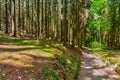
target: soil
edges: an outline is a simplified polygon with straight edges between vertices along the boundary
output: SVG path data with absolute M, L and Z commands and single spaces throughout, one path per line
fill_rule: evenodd
M 42 53 L 38 52 L 39 51 L 26 50 L 25 48 L 19 47 L 15 45 L 8 43 L 0 43 L 0 68 L 1 72 L 0 74 L 4 76 L 5 78 L 5 80 L 44 80 L 43 70 L 47 69 L 45 68 L 51 66 L 54 62 L 55 61 L 51 60 L 52 59 Z M 28 49 L 28 47 L 31 48 L 35 48 L 31 46 L 27 46 Z

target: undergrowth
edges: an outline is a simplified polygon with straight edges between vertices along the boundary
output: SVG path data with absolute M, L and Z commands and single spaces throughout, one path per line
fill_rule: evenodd
M 107 49 L 104 45 L 97 42 L 93 42 L 95 43 L 91 44 L 91 46 L 93 53 L 94 53 L 99 56 L 101 56 L 101 59 L 105 62 L 106 62 L 107 65 L 106 66 L 117 64 L 118 65 L 116 69 L 115 70 L 120 76 L 120 60 L 115 54 L 116 51 L 117 55 L 120 51 L 118 50 L 107 50 Z
M 116 57 L 108 51 L 106 50 L 107 51 L 103 50 L 101 51 L 96 51 L 95 53 L 99 55 L 101 55 L 102 60 L 106 62 L 108 66 L 109 65 L 119 63 L 119 61 L 117 57 Z
M 93 53 L 97 54 L 97 55 L 102 57 L 100 58 L 108 64 L 106 65 L 116 64 L 114 63 L 119 63 L 119 59 L 118 61 L 117 57 L 116 57 L 110 52 L 111 51 L 106 49 L 105 45 L 98 42 L 93 42 L 91 45 L 91 46 Z
M 69 52 L 68 52 L 64 54 L 56 54 L 55 57 L 56 61 L 57 59 L 57 63 L 53 64 L 53 69 L 51 70 L 48 69 L 44 71 L 44 74 L 49 77 L 52 77 L 53 80 L 78 80 L 80 69 L 81 63 L 78 57 L 74 55 Z
M 3 70 L 1 68 L 0 71 L 0 80 L 5 80 L 4 76 L 2 74 Z

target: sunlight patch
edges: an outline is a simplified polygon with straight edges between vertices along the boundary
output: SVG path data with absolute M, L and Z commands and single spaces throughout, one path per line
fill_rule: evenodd
M 24 67 L 29 68 L 33 68 L 35 66 L 31 64 L 25 64 Z

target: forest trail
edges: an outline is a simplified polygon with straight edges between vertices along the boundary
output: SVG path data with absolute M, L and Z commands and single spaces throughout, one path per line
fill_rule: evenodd
M 82 59 L 81 75 L 81 76 L 79 80 L 120 80 L 120 78 L 117 73 L 113 70 L 116 66 L 117 65 L 113 65 L 108 67 L 104 66 L 106 65 L 99 57 L 95 55 L 90 52 L 83 52 L 83 55 L 81 59 Z
M 34 42 L 31 42 L 31 44 L 28 40 L 28 42 L 25 40 L 20 40 L 18 41 L 14 39 L 11 39 L 3 37 L 0 40 L 0 80 L 4 80 L 1 76 L 5 77 L 5 80 L 36 80 L 36 78 L 39 78 L 40 80 L 44 80 L 43 78 L 44 76 L 42 72 L 44 71 L 42 70 L 45 70 L 47 66 L 50 66 L 55 62 L 51 60 L 51 54 L 43 52 L 42 53 L 42 49 L 46 49 L 46 47 L 42 47 L 43 46 L 45 45 L 42 45 L 41 48 L 32 44 L 34 44 Z M 18 43 L 16 42 L 21 43 L 20 46 L 16 45 Z
M 66 78 L 66 80 L 76 80 L 75 78 L 77 77 L 78 78 L 80 70 L 80 66 L 81 62 L 80 63 L 80 58 L 74 54 L 72 53 L 77 53 L 76 50 L 74 51 L 70 49 L 70 50 L 63 46 L 63 44 L 58 42 L 50 41 L 39 41 L 39 42 L 35 40 L 12 38 L 14 37 L 9 37 L 6 35 L 2 35 L 1 33 L 0 38 L 0 80 L 65 80 L 64 78 Z M 79 53 L 81 52 L 77 52 Z M 69 66 L 69 70 L 68 68 Z

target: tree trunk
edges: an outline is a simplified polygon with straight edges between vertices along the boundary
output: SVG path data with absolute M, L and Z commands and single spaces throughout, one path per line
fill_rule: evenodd
M 8 34 L 8 12 L 7 8 L 8 0 L 5 0 L 5 4 L 6 16 L 6 21 L 5 25 L 6 23 L 5 28 L 5 33 Z
M 13 0 L 12 3 L 12 36 L 15 37 L 16 37 L 16 2 L 15 1 L 17 0 Z
M 0 30 L 2 30 L 2 25 L 1 27 L 2 23 L 2 16 L 1 18 L 2 14 L 1 16 L 2 9 L 1 11 L 2 7 L 1 8 L 2 4 L 2 0 L 0 0 Z

